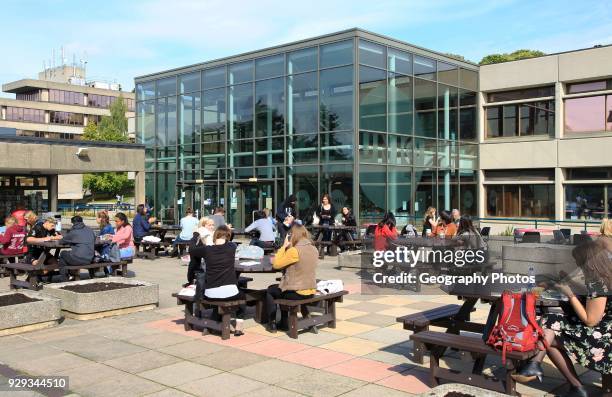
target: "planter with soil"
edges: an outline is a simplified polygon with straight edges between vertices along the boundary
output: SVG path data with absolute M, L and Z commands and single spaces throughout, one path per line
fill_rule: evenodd
M 117 277 L 101 279 L 94 279 L 45 285 L 44 293 L 60 299 L 62 311 L 66 317 L 82 320 L 87 320 L 124 314 L 153 309 L 157 306 L 159 299 L 158 285 L 142 281 Z
M 463 384 L 451 383 L 443 384 L 433 388 L 430 391 L 420 394 L 419 397 L 480 397 L 484 396 L 489 397 L 507 397 L 507 395 L 493 391 L 480 388 L 473 386 Z
M 0 336 L 15 334 L 25 332 L 56 326 L 61 318 L 61 305 L 59 300 L 55 298 L 46 296 L 38 292 L 26 290 L 21 290 L 17 292 L 12 292 L 0 293 Z

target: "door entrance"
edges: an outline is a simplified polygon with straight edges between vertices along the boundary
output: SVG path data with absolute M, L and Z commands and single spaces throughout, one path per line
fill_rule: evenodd
M 198 216 L 198 219 L 204 216 L 213 214 L 215 208 L 220 206 L 219 200 L 218 187 L 216 183 L 212 184 L 207 183 L 203 184 L 188 184 L 178 185 L 177 188 L 178 215 L 176 219 L 179 219 L 183 217 L 187 208 L 191 208 L 194 212 L 194 216 Z
M 256 219 L 256 212 L 268 207 L 273 212 L 276 204 L 276 191 L 274 182 L 266 181 L 268 182 L 246 183 L 241 182 L 231 185 L 227 184 L 228 209 L 228 219 L 232 226 L 240 228 L 246 227 Z

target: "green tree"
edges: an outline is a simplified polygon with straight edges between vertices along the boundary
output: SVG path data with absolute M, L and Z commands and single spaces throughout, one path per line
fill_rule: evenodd
M 128 130 L 126 114 L 127 107 L 121 95 L 110 107 L 110 116 L 103 116 L 99 124 L 93 123 L 88 123 L 84 130 L 83 139 L 91 141 L 120 142 L 128 142 Z M 83 187 L 94 195 L 111 196 L 120 195 L 132 191 L 135 183 L 127 178 L 127 173 L 112 173 L 92 174 L 86 174 L 83 179 Z
M 520 49 L 515 51 L 511 53 L 507 53 L 491 54 L 483 57 L 479 64 L 482 65 L 492 64 L 523 59 L 541 56 L 546 55 L 544 52 L 537 50 Z

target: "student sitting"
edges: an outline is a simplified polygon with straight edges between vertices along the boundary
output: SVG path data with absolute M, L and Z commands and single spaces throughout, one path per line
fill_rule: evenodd
M 374 234 L 374 251 L 383 251 L 388 249 L 388 240 L 396 240 L 398 237 L 398 233 L 396 227 L 396 221 L 394 216 L 392 212 L 386 212 L 381 220 L 376 227 Z
M 123 258 L 132 258 L 135 254 L 135 250 L 133 234 L 133 230 L 128 221 L 127 216 L 123 213 L 120 212 L 115 215 L 115 219 L 116 233 L 112 237 L 112 242 L 117 243 L 120 250 L 120 256 L 123 260 Z
M 214 220 L 209 217 L 204 217 L 200 219 L 196 232 L 198 235 L 198 240 L 195 245 L 213 245 L 213 236 L 215 229 L 215 225 Z M 195 232 L 194 235 L 195 238 Z
M 38 265 L 38 259 L 45 251 L 45 249 L 37 246 L 33 246 L 28 244 L 37 243 L 55 240 L 59 240 L 63 237 L 55 230 L 57 220 L 52 217 L 47 218 L 43 221 L 38 221 L 38 216 L 32 211 L 26 213 L 25 217 L 29 230 L 25 240 L 28 245 L 28 254 L 26 257 L 26 262 L 34 265 Z M 47 255 L 44 260 L 44 264 L 53 266 L 58 263 L 55 256 Z
M 92 229 L 84 225 L 82 216 L 74 216 L 71 220 L 72 226 L 71 230 L 62 238 L 61 242 L 70 245 L 70 251 L 61 251 L 59 258 L 60 273 L 63 278 L 66 278 L 67 274 L 66 266 L 75 266 L 89 264 L 92 262 L 95 254 L 95 242 L 96 236 Z M 93 268 L 89 273 L 93 278 Z
M 293 300 L 308 299 L 313 297 L 316 292 L 316 268 L 318 261 L 318 251 L 314 246 L 309 233 L 304 226 L 295 224 L 290 228 L 290 236 L 286 237 L 283 245 L 277 252 L 272 264 L 275 269 L 283 269 L 284 273 L 279 284 L 275 284 L 268 287 L 266 297 L 267 310 L 269 317 L 268 328 L 269 332 L 277 332 L 276 319 L 277 306 L 273 301 L 280 298 Z M 282 329 L 287 329 L 288 316 L 287 312 L 281 312 L 281 321 L 279 325 Z
M 263 211 L 259 211 L 258 214 L 259 218 L 246 228 L 245 231 L 247 233 L 254 231 L 259 232 L 259 237 L 251 240 L 250 244 L 257 246 L 263 249 L 270 248 L 274 248 L 275 236 L 275 229 L 273 224 Z
M 108 259 L 110 255 L 111 245 L 110 240 L 115 233 L 114 229 L 110 223 L 110 219 L 108 213 L 105 209 L 97 213 L 96 220 L 100 228 L 100 231 L 98 235 L 104 242 L 100 250 L 100 255 L 104 258 Z
M 139 243 L 145 236 L 149 235 L 151 224 L 155 222 L 156 219 L 153 217 L 147 219 L 146 211 L 144 206 L 145 205 L 141 204 L 137 206 L 137 213 L 133 220 L 133 240 Z
M 26 235 L 25 228 L 17 223 L 17 219 L 12 216 L 8 216 L 5 221 L 6 230 L 5 230 L 4 234 L 0 234 L 0 244 L 2 244 L 2 248 L 0 248 L 0 255 L 20 255 L 27 251 L 24 246 Z
M 175 239 L 173 243 L 173 251 L 172 256 L 175 256 L 181 253 L 178 247 L 179 243 L 188 243 L 192 239 L 194 232 L 198 225 L 198 220 L 193 215 L 193 210 L 187 207 L 186 214 L 180 221 L 181 232 Z
M 452 218 L 449 213 L 445 211 L 440 211 L 440 219 L 436 228 L 434 232 L 434 236 L 446 238 L 450 238 L 454 237 L 457 233 L 457 225 L 453 222 Z

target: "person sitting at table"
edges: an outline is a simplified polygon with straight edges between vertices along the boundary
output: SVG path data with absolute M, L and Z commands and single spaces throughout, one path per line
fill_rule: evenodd
M 95 245 L 96 235 L 92 229 L 85 225 L 81 216 L 73 216 L 71 219 L 72 226 L 69 232 L 61 239 L 60 243 L 70 245 L 70 251 L 64 250 L 60 252 L 59 258 L 60 274 L 65 280 L 68 274 L 66 266 L 74 266 L 91 264 L 95 255 Z M 91 279 L 94 275 L 94 269 L 89 269 Z
M 396 220 L 392 212 L 386 212 L 383 217 L 383 218 L 377 225 L 374 232 L 374 251 L 383 251 L 388 249 L 389 245 L 389 240 L 396 240 L 398 237 L 398 232 L 396 228 Z
M 312 298 L 316 292 L 316 268 L 318 261 L 318 252 L 307 229 L 302 225 L 294 224 L 290 230 L 290 235 L 286 236 L 282 247 L 277 251 L 272 263 L 273 269 L 284 270 L 279 284 L 270 285 L 267 290 L 266 299 L 268 322 L 267 329 L 271 332 L 276 332 L 277 328 L 276 320 L 277 306 L 274 302 L 275 299 L 283 299 L 296 300 Z M 282 311 L 279 328 L 288 329 L 288 312 Z
M 428 237 L 432 235 L 436 228 L 438 223 L 438 219 L 436 215 L 436 207 L 428 207 L 425 213 L 423 225 L 422 237 Z
M 18 225 L 24 227 L 26 226 L 26 222 L 25 215 L 28 211 L 26 210 L 25 206 L 22 202 L 18 202 L 16 206 L 15 210 L 9 215 L 15 218 Z
M 142 240 L 142 238 L 150 234 L 150 230 L 151 226 L 157 219 L 153 217 L 147 218 L 145 207 L 142 203 L 137 206 L 137 212 L 133 220 L 133 233 L 134 241 L 138 243 Z
M 128 221 L 127 216 L 123 213 L 120 212 L 115 215 L 115 222 L 116 230 L 115 235 L 112 236 L 112 242 L 117 243 L 120 251 L 120 255 L 121 259 L 128 258 L 132 258 L 135 254 L 135 248 L 134 243 L 133 230 L 131 226 Z
M 209 217 L 202 217 L 199 222 L 196 231 L 193 236 L 192 241 L 196 233 L 198 234 L 197 245 L 203 244 L 204 245 L 213 245 L 213 236 L 215 229 L 215 225 L 213 220 Z
M 263 249 L 270 248 L 274 248 L 275 236 L 275 228 L 269 217 L 267 217 L 263 211 L 260 211 L 256 214 L 260 217 L 244 229 L 246 233 L 257 231 L 260 235 L 258 237 L 251 240 L 250 245 L 254 245 L 259 247 Z
M 439 237 L 450 238 L 454 237 L 457 233 L 457 227 L 453 221 L 449 213 L 445 211 L 440 211 L 440 219 L 434 231 L 433 235 Z
M 316 208 L 315 213 L 316 216 L 319 220 L 317 225 L 326 226 L 333 226 L 336 214 L 336 210 L 331 201 L 329 194 L 325 193 L 322 197 L 320 205 Z M 331 230 L 319 230 L 314 240 L 318 240 L 319 234 L 323 232 L 323 237 L 322 241 L 330 241 L 332 233 Z
M 225 219 L 225 209 L 222 207 L 216 207 L 213 214 L 209 217 L 214 221 L 215 229 L 219 228 L 218 227 L 227 225 L 230 229 L 232 228 L 232 224 L 226 224 Z
M 38 265 L 40 256 L 45 253 L 45 249 L 41 247 L 30 245 L 32 244 L 56 240 L 60 240 L 62 237 L 55 229 L 57 222 L 55 218 L 51 217 L 46 218 L 44 221 L 38 221 L 38 216 L 33 212 L 31 211 L 26 214 L 26 220 L 28 225 L 31 225 L 26 237 L 26 244 L 28 244 L 28 253 L 26 257 L 26 262 L 34 265 Z M 57 262 L 56 257 L 47 254 L 44 258 L 44 264 L 54 266 Z
M 181 218 L 180 223 L 181 231 L 178 236 L 174 239 L 173 244 L 173 251 L 171 256 L 175 257 L 176 256 L 181 254 L 181 250 L 177 247 L 181 243 L 189 243 L 193 237 L 194 232 L 198 225 L 198 219 L 193 215 L 193 211 L 189 206 L 186 210 L 185 216 Z
M 543 371 L 541 363 L 546 354 L 570 384 L 570 390 L 563 395 L 569 397 L 584 397 L 588 395 L 578 376 L 572 363 L 571 357 L 582 366 L 605 375 L 612 375 L 612 337 L 610 331 L 612 327 L 612 299 L 608 298 L 612 290 L 612 260 L 610 255 L 608 237 L 604 236 L 595 241 L 590 241 L 577 247 L 571 252 L 584 276 L 585 285 L 558 283 L 552 286 L 567 297 L 569 307 L 562 313 L 543 313 L 544 338 L 548 346 L 545 351 L 541 351 L 524 366 L 513 378 L 520 382 L 527 382 L 542 377 Z M 586 292 L 586 297 L 579 297 L 575 294 L 578 289 Z
M 227 225 L 222 225 L 215 230 L 213 237 L 214 245 L 202 245 L 190 247 L 190 255 L 191 259 L 187 277 L 190 283 L 194 280 L 203 260 L 205 264 L 203 297 L 207 300 L 216 301 L 228 301 L 244 299 L 244 295 L 238 288 L 237 284 L 238 280 L 235 268 L 235 256 L 237 245 L 230 241 L 231 231 Z M 237 320 L 234 336 L 238 336 L 242 335 L 242 331 L 239 325 L 242 322 Z M 214 308 L 212 318 L 217 321 L 221 320 L 217 308 Z
M 469 249 L 486 249 L 487 245 L 483 238 L 474 226 L 470 218 L 466 217 L 461 217 L 459 221 L 459 225 L 456 238 L 462 243 L 462 247 Z
M 345 206 L 342 208 L 340 222 L 342 226 L 353 227 L 357 227 L 356 221 L 354 216 L 349 208 Z M 354 239 L 354 233 L 350 230 L 342 230 L 337 234 L 337 238 L 336 244 L 340 247 L 341 251 L 347 250 L 345 242 Z
M 2 248 L 0 248 L 0 254 L 9 256 L 12 255 L 20 255 L 26 252 L 28 250 L 24 246 L 26 235 L 25 227 L 18 224 L 16 217 L 10 216 L 5 219 L 6 231 L 0 235 L 0 244 L 2 244 Z
M 459 223 L 461 218 L 461 214 L 459 210 L 457 209 L 452 209 L 451 214 L 452 222 L 458 227 L 459 227 Z
M 284 241 L 287 233 L 293 224 L 297 216 L 296 209 L 297 198 L 294 194 L 290 194 L 278 207 L 276 213 L 276 218 L 278 222 L 277 227 L 281 241 Z
M 108 258 L 110 254 L 111 246 L 110 242 L 111 236 L 115 233 L 114 229 L 110 223 L 108 211 L 102 210 L 97 213 L 96 219 L 98 226 L 99 224 L 100 231 L 98 235 L 101 239 L 108 242 L 102 246 L 99 253 L 104 258 Z
M 266 218 L 270 220 L 276 229 L 276 227 L 277 222 L 273 215 L 271 210 L 269 208 L 265 208 L 264 207 L 263 212 Z

